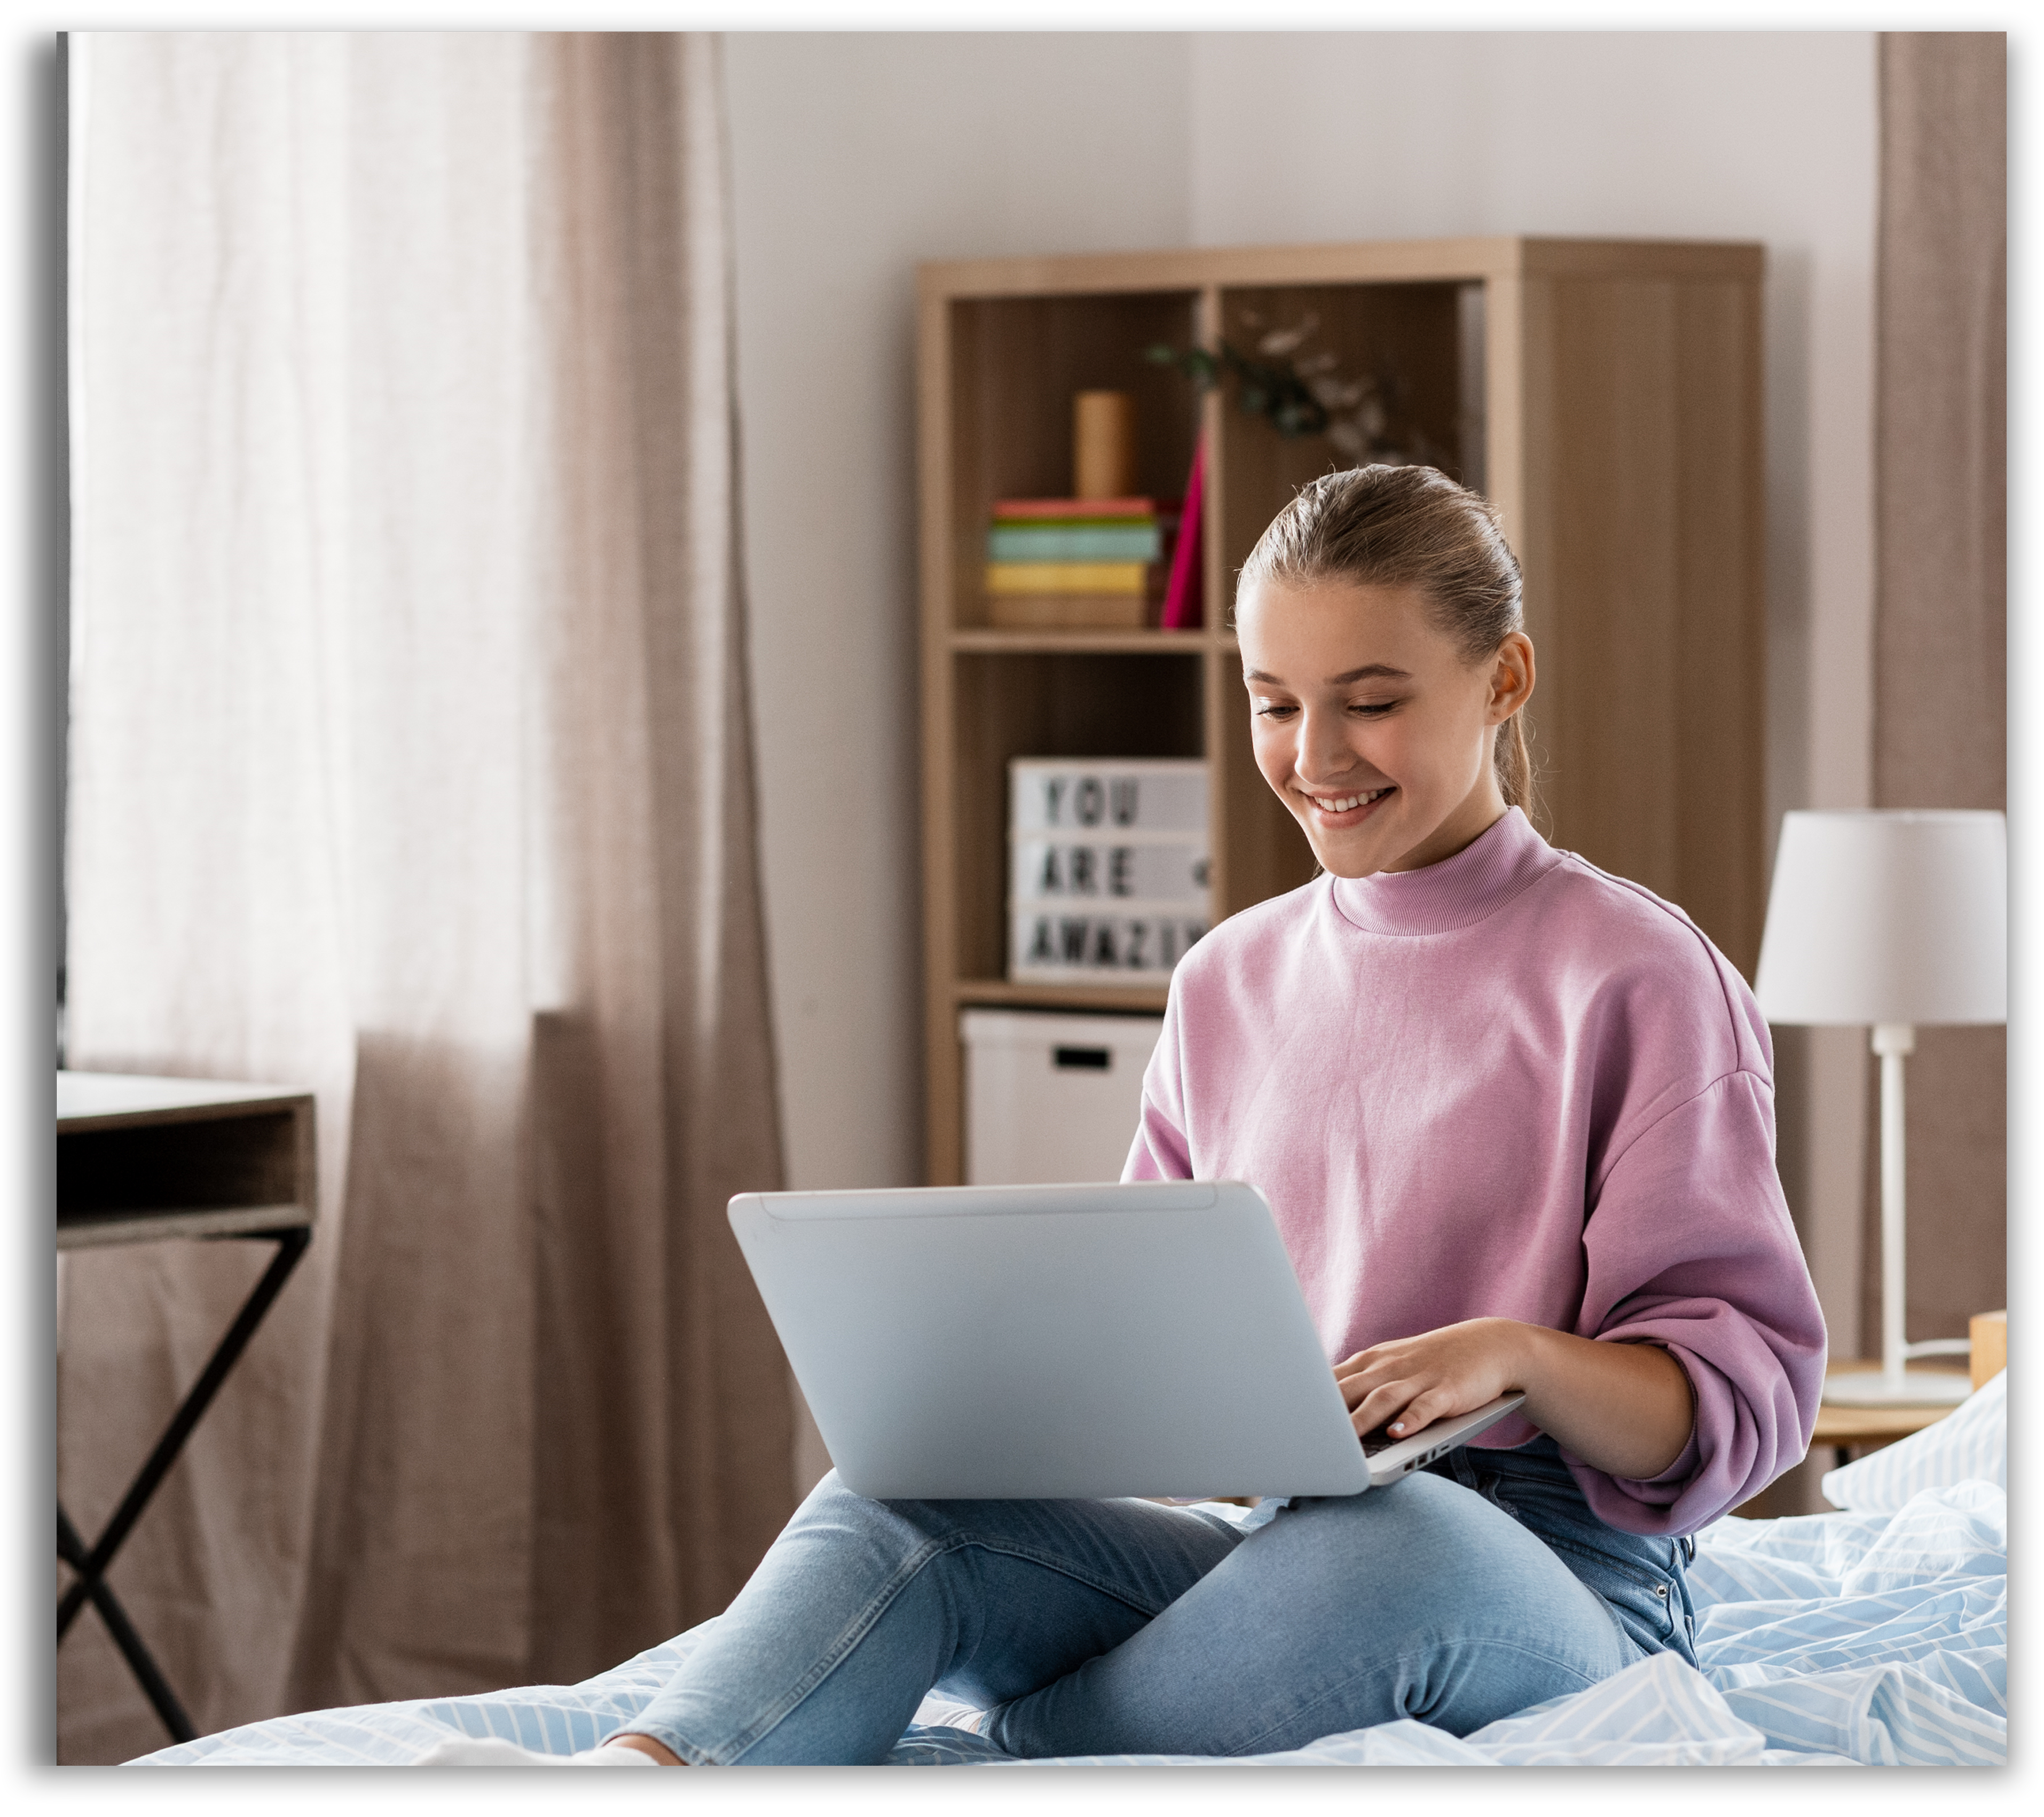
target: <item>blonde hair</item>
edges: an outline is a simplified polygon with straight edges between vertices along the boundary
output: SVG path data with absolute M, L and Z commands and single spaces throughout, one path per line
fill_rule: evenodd
M 1434 623 L 1472 663 L 1493 655 L 1507 635 L 1523 630 L 1523 575 L 1489 502 L 1431 467 L 1371 465 L 1324 475 L 1305 486 L 1264 531 L 1239 572 L 1238 593 L 1264 582 L 1297 585 L 1339 579 L 1366 585 L 1416 587 L 1428 600 Z M 1492 756 L 1505 804 L 1532 813 L 1535 780 L 1521 712 L 1515 712 L 1496 729 Z

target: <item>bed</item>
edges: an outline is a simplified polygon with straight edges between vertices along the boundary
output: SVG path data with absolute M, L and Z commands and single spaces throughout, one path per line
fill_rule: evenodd
M 1220 1761 L 1198 1756 L 1117 1756 L 1018 1761 L 960 1726 L 968 1711 L 933 1693 L 889 1757 L 898 1765 L 1749 1765 L 1801 1766 L 2004 1764 L 2007 1730 L 2006 1374 L 2001 1374 L 1939 1425 L 1824 1477 L 1824 1494 L 1842 1512 L 1762 1521 L 1727 1518 L 1702 1534 L 1691 1573 L 1700 1672 L 1668 1653 L 1642 1662 L 1591 1688 L 1516 1714 L 1462 1739 L 1407 1720 L 1324 1738 L 1297 1751 Z M 325 1711 L 249 1724 L 144 1756 L 136 1765 L 404 1765 L 453 1735 L 498 1736 L 556 1755 L 590 1748 L 628 1723 L 707 1630 L 706 1623 L 584 1683 Z

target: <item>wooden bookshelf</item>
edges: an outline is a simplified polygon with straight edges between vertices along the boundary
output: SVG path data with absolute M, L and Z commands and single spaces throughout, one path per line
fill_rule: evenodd
M 1201 400 L 1178 373 L 1143 360 L 1149 345 L 1246 341 L 1248 316 L 1278 325 L 1312 314 L 1346 375 L 1396 368 L 1407 422 L 1443 451 L 1443 464 L 1495 501 L 1526 574 L 1527 622 L 1541 660 L 1530 726 L 1539 765 L 1542 828 L 1554 842 L 1678 902 L 1750 976 L 1765 907 L 1761 247 L 1746 244 L 1496 238 L 946 262 L 919 270 L 921 676 L 928 1174 L 933 1184 L 959 1179 L 962 1144 L 958 1010 L 970 1004 L 1156 1012 L 1158 987 L 1019 984 L 1006 980 L 1006 761 L 1016 756 L 1207 757 L 1214 920 L 1307 881 L 1315 868 L 1304 837 L 1255 771 L 1230 614 L 1233 576 L 1262 529 L 1301 483 L 1345 462 L 1324 437 L 1285 440 L 1219 391 Z M 1025 632 L 991 628 L 979 586 L 985 525 L 995 499 L 1069 493 L 1070 396 L 1082 388 L 1127 390 L 1137 398 L 1139 489 L 1162 499 L 1180 496 L 1198 435 L 1207 436 L 1206 625 L 1198 631 Z
M 953 988 L 954 1007 L 1019 1007 L 1071 1010 L 1082 1008 L 1091 1014 L 1104 1011 L 1128 1011 L 1154 1015 L 1162 1012 L 1167 992 L 1164 986 L 1144 984 L 1074 986 L 1035 982 L 1018 982 L 994 976 L 958 980 Z

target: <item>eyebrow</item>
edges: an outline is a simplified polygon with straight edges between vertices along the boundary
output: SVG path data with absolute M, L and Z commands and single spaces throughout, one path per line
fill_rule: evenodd
M 1366 679 L 1411 679 L 1410 672 L 1386 664 L 1377 663 L 1367 664 L 1329 678 L 1326 686 L 1342 686 Z M 1285 685 L 1278 677 L 1262 671 L 1251 669 L 1245 672 L 1244 680 Z

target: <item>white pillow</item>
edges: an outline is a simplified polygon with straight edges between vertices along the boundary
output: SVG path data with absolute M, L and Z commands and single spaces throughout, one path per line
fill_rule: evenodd
M 1950 1487 L 1965 1480 L 1983 1480 L 2007 1488 L 2006 1369 L 1991 1379 L 1946 1419 L 1865 1457 L 1824 1474 L 1821 1480 L 1822 1494 L 1838 1509 L 1892 1514 L 1922 1490 Z

